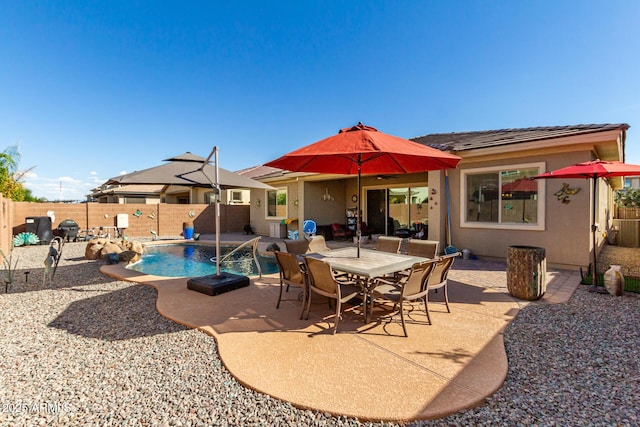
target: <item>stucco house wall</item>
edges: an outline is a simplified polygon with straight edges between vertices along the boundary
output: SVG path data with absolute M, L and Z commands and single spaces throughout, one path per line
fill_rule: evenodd
M 469 249 L 473 254 L 484 257 L 506 258 L 508 247 L 512 245 L 536 246 L 545 248 L 548 260 L 553 264 L 567 267 L 588 266 L 591 247 L 590 222 L 591 199 L 589 188 L 590 184 L 589 180 L 538 180 L 539 189 L 544 191 L 544 204 L 544 226 L 542 230 L 525 230 L 512 227 L 462 225 L 463 211 L 461 195 L 464 187 L 461 178 L 464 170 L 474 168 L 508 166 L 515 164 L 543 162 L 546 170 L 551 170 L 575 163 L 590 160 L 588 152 L 577 153 L 549 154 L 489 161 L 479 162 L 468 162 L 448 173 L 453 196 L 451 202 L 452 244 L 459 249 Z M 570 198 L 570 203 L 563 203 L 554 195 L 566 181 L 573 188 L 580 188 L 580 192 Z
M 458 168 L 448 171 L 450 192 L 452 244 L 459 249 L 469 249 L 475 256 L 505 259 L 509 245 L 541 246 L 546 249 L 548 264 L 575 269 L 587 267 L 592 260 L 591 209 L 593 196 L 598 201 L 595 221 L 599 224 L 596 251 L 602 246 L 613 219 L 613 190 L 622 187 L 622 179 L 598 180 L 595 194 L 591 190 L 591 181 L 587 179 L 555 179 L 538 181 L 538 203 L 544 206 L 539 212 L 538 225 L 478 223 L 463 223 L 464 187 L 463 177 L 468 171 L 488 169 L 508 169 L 524 165 L 539 167 L 539 173 L 598 158 L 605 160 L 624 160 L 624 148 L 628 125 L 583 125 L 559 127 L 515 129 L 457 134 L 441 134 L 415 138 L 451 150 L 462 158 Z M 345 208 L 355 205 L 351 197 L 357 193 L 356 177 L 318 174 L 280 173 L 261 180 L 275 187 L 287 186 L 290 205 L 294 199 L 291 195 L 295 194 L 299 204 L 294 209 L 290 206 L 289 215 L 301 220 L 289 226 L 302 228 L 302 219 L 315 219 L 320 225 L 334 222 L 345 223 Z M 439 241 L 442 249 L 446 244 L 447 204 L 444 171 L 432 171 L 427 173 L 386 177 L 379 181 L 375 175 L 362 177 L 362 192 L 358 196 L 363 202 L 363 212 L 366 219 L 366 205 L 363 199 L 366 190 L 381 185 L 390 187 L 402 185 L 428 186 L 430 191 L 428 207 L 428 239 Z M 259 234 L 269 234 L 269 220 L 264 218 L 264 212 L 251 208 L 251 222 Z M 570 203 L 562 203 L 555 194 L 565 183 L 581 190 L 570 197 Z M 252 190 L 251 199 L 264 198 L 264 191 Z M 322 200 L 323 193 L 329 193 L 334 199 Z
M 297 229 L 301 234 L 303 220 L 308 219 L 313 220 L 319 225 L 329 225 L 333 223 L 346 224 L 346 210 L 357 205 L 352 198 L 357 193 L 357 180 L 355 176 L 324 175 L 320 174 L 314 175 L 305 174 L 292 180 L 290 175 L 284 178 L 267 179 L 263 181 L 276 188 L 286 189 L 288 198 L 286 218 L 298 220 L 287 225 L 289 229 Z M 266 216 L 266 190 L 252 189 L 251 194 L 252 206 L 250 210 L 251 214 L 251 224 L 257 234 L 270 235 L 270 223 L 282 221 L 285 217 L 270 218 Z M 426 185 L 428 178 L 428 172 L 418 174 L 400 175 L 381 180 L 374 176 L 363 176 L 361 180 L 362 191 L 358 197 L 363 201 L 366 189 L 375 188 L 381 184 L 399 186 L 419 183 Z M 363 203 L 362 207 L 366 219 L 366 207 Z

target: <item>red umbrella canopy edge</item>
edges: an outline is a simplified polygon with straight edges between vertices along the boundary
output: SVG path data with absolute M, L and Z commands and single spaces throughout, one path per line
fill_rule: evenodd
M 533 177 L 535 179 L 539 179 L 562 178 L 566 179 L 573 178 L 599 178 L 629 176 L 640 176 L 640 165 L 629 164 L 617 161 L 603 161 L 598 159 L 591 161 L 585 162 L 562 168 L 541 174 Z
M 362 174 L 412 173 L 451 168 L 455 168 L 461 159 L 457 156 L 402 138 L 380 132 L 375 128 L 360 123 L 353 127 L 341 129 L 339 133 L 291 152 L 275 160 L 269 162 L 264 165 L 291 171 L 345 174 L 350 175 L 358 173 L 358 163 Z

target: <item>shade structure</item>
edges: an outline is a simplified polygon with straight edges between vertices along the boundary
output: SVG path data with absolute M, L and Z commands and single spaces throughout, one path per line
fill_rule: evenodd
M 265 165 L 295 172 L 308 172 L 357 175 L 358 200 L 357 218 L 361 219 L 360 177 L 364 174 L 393 174 L 414 173 L 451 168 L 455 168 L 461 159 L 458 156 L 405 139 L 380 132 L 375 128 L 359 123 L 355 126 L 341 129 L 337 134 L 308 145 L 267 163 Z M 360 247 L 360 220 L 356 220 L 356 229 L 358 256 Z
M 628 164 L 617 161 L 604 161 L 597 159 L 592 161 L 584 162 L 576 164 L 534 176 L 533 179 L 569 179 L 576 178 L 591 179 L 593 199 L 592 206 L 592 223 L 591 228 L 593 249 L 592 274 L 594 289 L 598 282 L 597 273 L 597 253 L 596 249 L 597 241 L 596 234 L 598 226 L 595 221 L 597 208 L 595 195 L 597 180 L 599 178 L 634 176 L 640 176 L 640 165 Z
M 220 270 L 220 242 L 219 237 L 220 221 L 220 190 L 224 188 L 246 188 L 273 189 L 273 187 L 255 180 L 245 177 L 218 167 L 218 147 L 214 147 L 209 156 L 205 158 L 193 154 L 189 152 L 165 160 L 166 164 L 119 176 L 108 180 L 106 184 L 156 184 L 211 188 L 216 195 L 215 201 L 216 267 L 216 279 L 224 280 L 223 275 Z M 215 156 L 214 165 L 210 163 L 211 156 Z
M 152 184 L 177 185 L 210 188 L 212 180 L 216 173 L 215 166 L 209 163 L 207 159 L 187 152 L 180 155 L 165 159 L 165 164 L 115 177 L 109 179 L 105 184 Z M 218 167 L 218 183 L 221 188 L 246 188 L 273 189 L 273 187 L 263 183 Z

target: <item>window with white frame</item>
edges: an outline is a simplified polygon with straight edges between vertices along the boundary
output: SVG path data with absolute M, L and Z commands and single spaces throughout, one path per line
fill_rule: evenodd
M 204 194 L 204 203 L 207 204 L 214 204 L 216 201 L 215 193 L 212 191 Z
M 275 190 L 267 190 L 267 199 L 266 214 L 267 218 L 287 218 L 287 188 L 279 188 Z
M 233 191 L 230 191 L 230 201 L 234 203 L 240 203 L 243 201 L 242 192 L 237 190 L 235 191 L 231 190 Z
M 531 163 L 527 164 L 505 166 L 498 168 L 484 168 L 461 170 L 461 227 L 527 229 L 544 230 L 544 185 L 537 180 L 532 180 L 531 177 L 544 172 L 544 163 Z

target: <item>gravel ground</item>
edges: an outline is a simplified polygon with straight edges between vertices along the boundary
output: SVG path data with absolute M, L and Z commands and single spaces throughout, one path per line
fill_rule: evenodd
M 16 282 L 8 294 L 0 293 L 0 316 L 3 332 L 0 337 L 0 426 L 30 425 L 161 425 L 204 426 L 313 425 L 370 426 L 397 425 L 392 423 L 362 423 L 357 420 L 300 409 L 247 389 L 237 383 L 220 363 L 214 338 L 178 325 L 160 316 L 155 309 L 156 292 L 153 287 L 112 280 L 98 272 L 99 262 L 83 260 L 84 243 L 68 243 L 65 247 L 52 285 L 42 286 L 43 262 L 48 248 L 44 246 L 17 248 L 13 257 L 19 256 Z M 533 304 L 523 309 L 504 334 L 509 361 L 508 377 L 502 388 L 482 406 L 440 420 L 411 423 L 416 426 L 487 425 L 640 426 L 640 358 L 637 347 L 640 342 L 640 299 L 636 294 L 617 297 L 590 293 L 581 285 L 569 303 L 550 306 Z
M 605 244 L 598 256 L 598 262 L 597 266 L 599 272 L 604 273 L 612 265 L 620 265 L 623 273 L 626 276 L 631 276 L 636 278 L 640 278 L 640 248 L 636 247 L 624 247 Z

